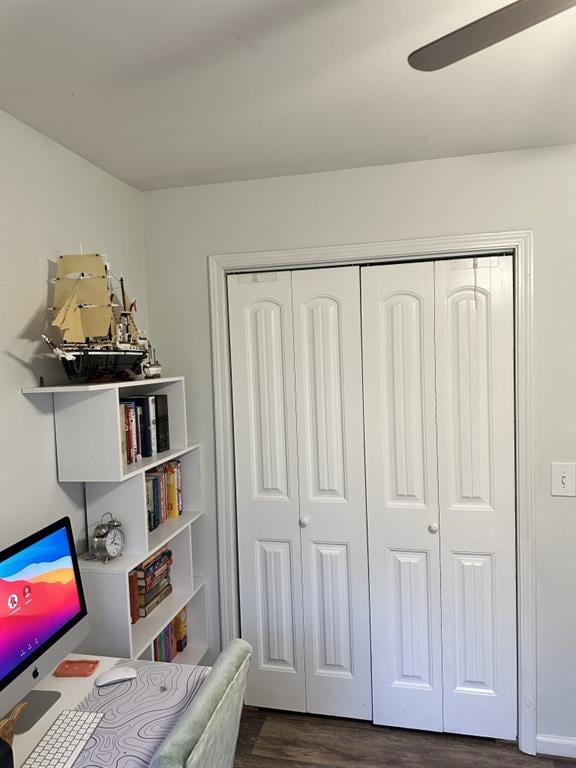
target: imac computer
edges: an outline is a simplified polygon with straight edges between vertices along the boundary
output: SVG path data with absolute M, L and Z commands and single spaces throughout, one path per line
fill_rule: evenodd
M 29 729 L 60 696 L 57 692 L 48 691 L 43 693 L 32 691 L 35 685 L 87 636 L 89 628 L 86 607 L 69 518 L 65 517 L 0 552 L 0 718 L 6 715 L 21 699 L 30 703 L 17 727 L 17 733 Z

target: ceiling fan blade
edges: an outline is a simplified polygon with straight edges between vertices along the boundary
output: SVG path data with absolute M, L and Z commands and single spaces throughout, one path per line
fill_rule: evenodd
M 576 5 L 576 0 L 517 0 L 517 1 L 454 31 L 414 51 L 407 59 L 412 68 L 423 71 L 435 71 L 471 55 L 547 19 Z

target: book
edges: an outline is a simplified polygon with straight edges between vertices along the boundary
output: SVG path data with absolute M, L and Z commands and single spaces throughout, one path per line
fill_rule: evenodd
M 149 400 L 149 411 L 150 429 L 150 433 L 151 455 L 153 456 L 157 454 L 156 420 L 156 412 L 155 397 L 150 395 Z
M 171 660 L 174 659 L 178 651 L 177 651 L 175 631 L 175 622 L 173 619 L 170 625 L 171 651 Z
M 169 431 L 168 406 L 168 396 L 164 394 L 155 395 L 156 427 L 156 431 L 157 453 L 164 451 L 169 450 L 170 446 Z
M 135 403 L 135 420 L 136 442 L 136 461 L 141 461 L 143 456 L 142 449 L 142 441 L 141 437 L 142 433 L 141 425 L 142 419 L 142 407 Z
M 157 570 L 151 572 L 145 577 L 137 577 L 137 586 L 139 592 L 152 588 L 155 584 L 169 572 L 172 562 L 172 558 L 170 558 L 164 562 Z
M 142 618 L 146 617 L 162 602 L 171 594 L 172 590 L 172 585 L 168 584 L 159 594 L 144 607 L 139 607 L 139 617 Z
M 129 586 L 130 616 L 132 625 L 139 620 L 139 603 L 136 571 L 134 570 L 128 574 Z
M 176 615 L 172 622 L 175 647 L 177 652 L 181 652 L 187 646 L 187 617 L 186 608 L 184 608 Z
M 126 456 L 126 463 L 129 465 L 134 462 L 133 447 L 132 439 L 131 420 L 130 408 L 125 402 L 122 406 L 124 412 L 125 424 L 125 434 Z
M 155 518 L 159 524 L 164 523 L 167 518 L 167 510 L 168 506 L 167 493 L 167 474 L 163 465 L 162 467 L 151 471 L 147 474 L 155 481 L 154 510 Z
M 137 603 L 138 607 L 142 607 L 146 606 L 161 593 L 170 582 L 170 578 L 169 575 L 165 575 L 157 581 L 152 587 L 144 592 L 137 591 Z
M 138 442 L 137 434 L 136 409 L 134 403 L 127 403 L 129 418 L 129 434 L 131 445 L 131 453 L 132 463 L 136 462 L 138 458 L 138 450 L 137 446 Z
M 145 579 L 155 572 L 160 570 L 160 568 L 167 563 L 172 560 L 171 553 L 166 553 L 160 557 L 157 561 L 144 569 L 137 569 L 137 575 L 138 579 Z
M 148 526 L 148 530 L 151 531 L 155 529 L 158 524 L 155 519 L 154 514 L 154 496 L 153 479 L 147 475 L 145 479 L 146 485 L 146 503 Z
M 149 530 L 153 530 L 159 526 L 161 521 L 161 483 L 159 473 L 147 473 L 147 477 L 150 481 L 152 490 L 152 526 Z
M 159 471 L 160 483 L 161 495 L 160 518 L 160 522 L 162 523 L 166 522 L 167 516 L 168 501 L 167 500 L 167 476 L 165 471 Z
M 178 493 L 177 480 L 178 482 L 176 462 L 169 462 L 165 467 L 165 471 L 167 491 L 166 493 L 167 499 L 167 518 L 171 518 L 178 517 L 179 513 Z
M 167 625 L 164 631 L 165 635 L 165 660 L 168 662 L 172 661 L 173 656 L 172 649 L 172 623 Z
M 124 405 L 120 403 L 119 411 L 120 419 L 121 452 L 122 458 L 124 465 L 128 465 L 127 444 L 127 439 L 126 435 L 127 431 L 127 424 L 126 413 Z
M 139 397 L 132 398 L 136 405 L 138 409 L 141 409 L 140 422 L 140 433 L 142 452 L 142 457 L 150 457 L 156 454 L 156 428 L 155 399 L 153 395 L 149 396 Z
M 179 459 L 177 462 L 176 460 L 177 478 L 177 483 L 178 505 L 178 512 L 181 516 L 183 512 L 183 504 L 182 481 L 182 463 Z
M 150 456 L 150 444 L 151 440 L 149 422 L 149 402 L 150 398 L 133 398 L 128 400 L 120 399 L 120 404 L 126 414 L 126 422 L 127 426 L 126 435 L 126 449 L 127 463 L 129 464 L 140 461 L 143 456 Z
M 135 569 L 139 578 L 144 577 L 153 570 L 157 570 L 159 566 L 159 561 L 165 561 L 167 557 L 171 557 L 172 553 L 167 547 L 162 547 L 139 564 Z

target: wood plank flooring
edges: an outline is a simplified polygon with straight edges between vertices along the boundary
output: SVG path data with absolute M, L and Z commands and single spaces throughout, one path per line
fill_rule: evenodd
M 242 717 L 235 764 L 235 768 L 310 768 L 318 765 L 324 768 L 565 768 L 576 765 L 576 761 L 542 757 L 530 757 L 519 752 L 514 744 L 499 741 L 374 726 L 368 722 L 245 708 Z

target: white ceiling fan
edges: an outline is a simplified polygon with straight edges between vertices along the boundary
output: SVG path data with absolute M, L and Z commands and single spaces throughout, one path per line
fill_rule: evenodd
M 576 0 L 517 0 L 517 1 L 483 17 L 448 34 L 414 51 L 407 59 L 412 68 L 423 71 L 433 71 L 441 69 L 518 33 L 576 5 Z

